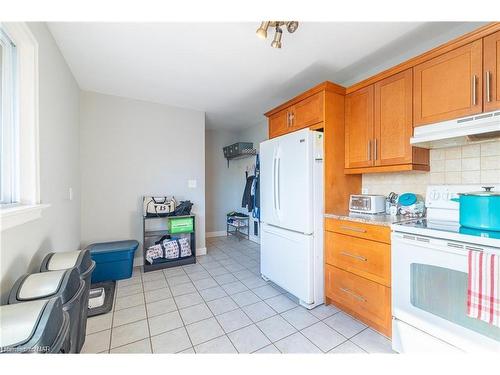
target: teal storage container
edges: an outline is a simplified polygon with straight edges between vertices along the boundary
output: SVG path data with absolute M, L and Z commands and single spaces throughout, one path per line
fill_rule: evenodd
M 96 243 L 88 246 L 92 259 L 96 262 L 96 266 L 92 274 L 91 283 L 125 279 L 132 277 L 134 254 L 139 244 L 137 240 L 126 240 L 124 241 L 118 241 L 102 243 Z

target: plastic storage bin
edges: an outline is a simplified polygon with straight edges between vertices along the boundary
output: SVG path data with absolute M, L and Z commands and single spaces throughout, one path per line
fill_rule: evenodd
M 130 278 L 132 274 L 134 254 L 139 244 L 136 240 L 128 240 L 124 241 L 119 241 L 93 244 L 86 248 L 90 251 L 92 259 L 96 262 L 96 267 L 92 274 L 91 282 L 94 283 L 105 281 L 118 280 Z
M 69 351 L 72 353 L 78 353 L 79 339 L 79 332 L 81 313 L 81 305 L 82 297 L 85 287 L 84 281 L 80 280 L 80 275 L 76 267 L 68 270 L 53 271 L 31 274 L 26 274 L 22 276 L 17 280 L 12 289 L 9 296 L 8 304 L 14 304 L 43 299 L 55 298 L 60 297 L 63 309 L 69 314 L 70 328 L 69 335 L 70 347 Z
M 180 218 L 171 217 L 169 220 L 169 231 L 171 234 L 188 233 L 192 232 L 194 228 L 193 221 L 194 217 L 178 217 Z
M 0 306 L 0 315 L 1 319 L 0 330 L 0 353 L 57 353 L 66 352 L 68 349 L 67 345 L 70 325 L 69 314 L 63 309 L 60 297 L 47 300 L 40 300 L 8 305 Z
M 80 304 L 81 310 L 80 325 L 78 333 L 79 339 L 77 351 L 79 352 L 82 348 L 85 342 L 87 319 L 89 295 L 90 294 L 91 274 L 95 267 L 95 262 L 91 258 L 90 250 L 83 250 L 54 253 L 50 253 L 44 258 L 40 267 L 40 272 L 54 271 L 75 268 L 79 271 L 80 279 L 84 281 L 85 287 Z

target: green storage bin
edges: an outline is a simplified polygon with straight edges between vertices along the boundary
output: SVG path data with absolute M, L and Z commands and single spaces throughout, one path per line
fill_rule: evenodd
M 194 228 L 194 222 L 193 217 L 183 217 L 181 218 L 170 218 L 169 221 L 169 232 L 172 234 L 185 233 L 189 233 L 193 232 Z

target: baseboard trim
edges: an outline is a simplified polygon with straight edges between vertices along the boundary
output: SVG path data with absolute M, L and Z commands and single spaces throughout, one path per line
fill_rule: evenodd
M 138 267 L 138 266 L 142 267 L 144 265 L 143 258 L 141 257 L 139 258 L 134 258 L 133 265 L 134 267 Z
M 216 231 L 214 232 L 206 232 L 206 233 L 205 237 L 207 238 L 216 237 L 227 236 L 227 232 L 225 231 Z
M 197 256 L 202 255 L 206 255 L 207 253 L 207 248 L 205 247 L 201 248 L 197 248 L 196 250 L 196 254 Z

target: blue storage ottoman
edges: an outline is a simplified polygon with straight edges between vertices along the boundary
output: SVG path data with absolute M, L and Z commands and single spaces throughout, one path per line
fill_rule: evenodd
M 131 277 L 133 269 L 133 264 L 134 254 L 139 244 L 137 240 L 127 240 L 125 241 L 118 241 L 102 243 L 96 243 L 88 246 L 92 258 L 96 263 L 96 267 L 93 272 L 91 280 L 93 284 L 104 281 L 108 281 L 126 279 Z

